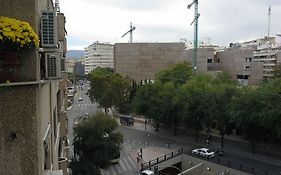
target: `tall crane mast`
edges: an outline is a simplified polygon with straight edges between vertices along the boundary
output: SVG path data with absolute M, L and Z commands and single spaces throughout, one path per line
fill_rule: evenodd
M 194 39 L 193 43 L 194 45 L 193 54 L 193 58 L 192 60 L 193 70 L 196 75 L 197 65 L 197 56 L 198 40 L 198 21 L 200 14 L 199 12 L 198 14 L 198 0 L 193 0 L 193 2 L 186 7 L 189 9 L 194 5 L 194 19 L 191 24 L 192 26 L 194 23 Z
M 124 34 L 123 34 L 121 38 L 122 38 L 128 34 L 129 32 L 130 34 L 130 39 L 129 43 L 132 43 L 133 41 L 133 31 L 137 28 L 133 26 L 132 25 L 132 21 L 130 24 L 130 30 L 128 31 Z
M 55 5 L 54 3 L 55 7 L 56 12 L 60 13 L 60 11 L 59 0 L 55 0 Z

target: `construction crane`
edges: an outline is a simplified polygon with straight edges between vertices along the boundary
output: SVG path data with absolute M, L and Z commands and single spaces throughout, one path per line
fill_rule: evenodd
M 129 32 L 130 34 L 130 39 L 129 43 L 132 43 L 133 41 L 133 31 L 137 28 L 133 26 L 132 25 L 132 21 L 130 24 L 130 30 L 128 31 L 124 34 L 123 34 L 121 38 L 122 38 L 128 34 Z
M 55 7 L 56 12 L 60 13 L 60 11 L 59 0 L 55 0 L 55 5 L 54 3 Z
M 191 24 L 192 26 L 194 23 L 194 38 L 193 45 L 194 43 L 193 56 L 192 62 L 194 74 L 196 74 L 197 66 L 196 64 L 197 60 L 197 56 L 198 40 L 198 19 L 200 16 L 200 14 L 198 12 L 198 0 L 193 0 L 193 2 L 186 7 L 189 9 L 194 5 L 194 19 Z

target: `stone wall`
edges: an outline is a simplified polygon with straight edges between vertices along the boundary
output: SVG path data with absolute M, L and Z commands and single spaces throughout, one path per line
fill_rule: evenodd
M 0 174 L 7 175 L 18 175 L 39 174 L 39 162 L 38 158 L 37 149 L 39 146 L 37 141 L 38 135 L 38 127 L 37 123 L 38 109 L 37 97 L 38 87 L 35 85 L 30 86 L 9 86 L 0 88 L 0 127 L 0 161 L 1 159 L 0 168 Z
M 185 54 L 184 52 L 185 48 L 184 43 L 117 43 L 114 47 L 114 64 L 115 72 L 119 73 L 124 76 L 127 76 L 138 81 L 148 79 L 152 80 L 155 78 L 155 74 L 162 69 L 166 68 L 170 65 L 184 60 Z

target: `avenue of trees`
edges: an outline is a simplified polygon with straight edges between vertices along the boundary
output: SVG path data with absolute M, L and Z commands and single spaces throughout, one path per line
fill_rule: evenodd
M 110 164 L 110 160 L 114 159 L 114 155 L 120 151 L 123 140 L 123 135 L 119 132 L 117 132 L 118 124 L 114 118 L 103 113 L 98 113 L 93 116 L 81 121 L 74 129 L 74 139 L 73 143 L 74 147 L 74 157 L 70 165 L 73 175 L 101 175 L 100 168 L 106 168 Z
M 154 81 L 145 81 L 137 84 L 134 80 L 127 79 L 109 69 L 98 68 L 90 73 L 91 88 L 88 92 L 91 100 L 99 103 L 100 106 L 106 109 L 113 107 L 124 113 L 132 112 L 143 115 L 148 119 L 153 120 L 157 131 L 160 125 L 165 126 L 172 126 L 174 135 L 178 135 L 178 129 L 182 128 L 195 133 L 195 139 L 198 140 L 200 132 L 205 131 L 209 138 L 211 129 L 215 129 L 219 132 L 221 140 L 221 147 L 224 147 L 224 139 L 225 135 L 235 133 L 248 140 L 251 145 L 254 154 L 257 141 L 269 144 L 281 144 L 281 79 L 278 72 L 280 68 L 276 66 L 276 75 L 274 79 L 263 83 L 259 86 L 252 87 L 252 86 L 241 87 L 225 73 L 220 73 L 214 77 L 207 74 L 193 74 L 192 67 L 189 62 L 182 62 L 171 66 L 159 72 L 156 76 Z
M 138 87 L 133 103 L 134 108 L 136 113 L 141 114 L 154 121 L 156 126 L 157 131 L 160 123 L 171 126 L 172 124 L 174 135 L 176 135 L 179 127 L 194 131 L 196 140 L 198 140 L 200 131 L 206 131 L 209 136 L 211 128 L 219 131 L 221 139 L 221 147 L 224 147 L 224 135 L 229 134 L 236 133 L 248 140 L 251 144 L 253 153 L 255 152 L 255 146 L 257 142 L 265 142 L 269 145 L 273 143 L 280 143 L 281 139 L 280 129 L 281 125 L 281 79 L 277 78 L 262 84 L 258 87 L 241 87 L 235 82 L 225 73 L 220 73 L 215 77 L 205 74 L 199 74 L 193 75 L 191 65 L 188 61 L 171 66 L 166 69 L 159 72 L 156 76 L 156 80 L 152 83 L 147 83 Z

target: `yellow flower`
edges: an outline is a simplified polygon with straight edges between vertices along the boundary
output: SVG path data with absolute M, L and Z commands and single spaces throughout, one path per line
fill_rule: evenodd
M 27 22 L 22 21 L 2 16 L 0 16 L 0 40 L 1 44 L 13 45 L 14 43 L 15 47 L 23 47 L 32 45 L 35 47 L 39 47 L 39 39 L 36 33 L 35 32 Z

